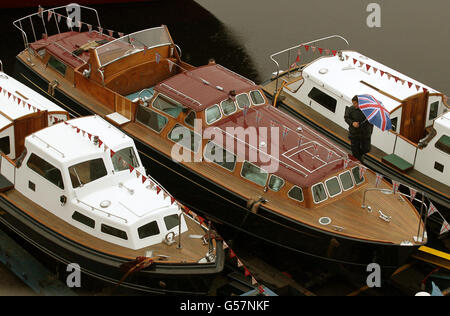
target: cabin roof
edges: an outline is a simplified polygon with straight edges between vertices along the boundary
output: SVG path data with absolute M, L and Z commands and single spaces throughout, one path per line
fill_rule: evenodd
M 447 133 L 450 132 L 450 112 L 446 112 L 434 121 L 435 126 L 437 125 L 442 127 L 443 131 L 447 131 Z
M 214 142 L 225 148 L 230 145 L 230 140 L 225 138 L 225 132 L 228 132 L 228 137 L 232 136 L 230 128 L 246 127 L 248 131 L 254 127 L 257 132 L 257 144 L 252 143 L 252 135 L 244 142 L 244 137 L 235 138 L 232 149 L 240 161 L 244 159 L 257 165 L 269 172 L 277 175 L 290 182 L 302 187 L 308 187 L 324 180 L 328 175 L 343 169 L 344 161 L 347 157 L 347 153 L 311 128 L 269 105 L 253 106 L 244 114 L 242 110 L 212 125 L 223 134 L 223 138 L 218 137 L 214 134 Z M 276 130 L 271 135 L 273 127 L 278 128 L 278 134 Z M 261 142 L 267 144 L 262 147 Z M 267 128 L 267 134 L 263 128 Z
M 402 103 L 397 100 L 404 100 L 419 93 L 423 92 L 422 88 L 418 91 L 415 86 L 416 84 L 427 89 L 432 93 L 438 92 L 431 88 L 403 74 L 369 58 L 355 51 L 343 51 L 343 55 L 349 56 L 348 60 L 341 61 L 338 56 L 326 57 L 319 58 L 307 66 L 303 71 L 303 76 L 309 77 L 314 81 L 320 85 L 324 84 L 325 88 L 342 97 L 350 103 L 354 95 L 369 94 L 373 95 L 377 100 L 381 101 L 390 113 Z M 381 77 L 380 72 L 375 73 L 371 67 L 368 72 L 365 65 L 369 65 L 406 81 L 403 85 L 400 81 L 396 82 L 394 78 L 388 79 L 387 75 Z M 409 88 L 408 81 L 413 83 L 413 87 Z M 361 68 L 359 61 L 365 63 Z M 356 64 L 353 63 L 353 59 L 357 60 Z M 325 69 L 327 73 L 320 73 Z M 384 92 L 385 94 L 379 92 L 376 89 Z M 396 100 L 386 95 L 393 96 Z M 366 82 L 369 86 L 361 82 Z M 371 88 L 371 86 L 377 89 Z
M 89 52 L 86 51 L 77 56 L 72 53 L 87 43 L 94 41 L 111 40 L 111 37 L 96 31 L 86 32 L 81 32 L 69 31 L 47 37 L 30 44 L 31 48 L 37 51 L 44 48 L 52 55 L 56 57 L 66 64 L 74 68 L 78 67 L 86 63 L 89 58 Z
M 236 94 L 253 89 L 259 88 L 255 83 L 218 64 L 214 64 L 195 68 L 173 76 L 155 86 L 155 90 L 164 94 L 170 97 L 176 101 L 196 111 L 200 111 L 227 98 L 231 90 L 235 90 Z
M 9 121 L 14 120 L 32 113 L 36 110 L 52 112 L 65 112 L 65 110 L 28 87 L 11 77 L 1 72 L 0 73 L 0 106 L 1 104 L 0 110 L 3 117 L 6 116 Z
M 45 151 L 49 156 L 58 161 L 72 163 L 70 162 L 80 161 L 83 157 L 87 157 L 104 153 L 104 146 L 95 146 L 93 142 L 94 136 L 98 136 L 108 147 L 114 150 L 120 149 L 126 146 L 131 146 L 132 142 L 130 138 L 98 116 L 90 116 L 65 121 L 70 124 L 59 123 L 39 131 L 27 137 L 26 141 Z M 82 131 L 93 134 L 90 141 L 86 134 L 82 136 Z M 79 127 L 79 132 L 71 126 Z

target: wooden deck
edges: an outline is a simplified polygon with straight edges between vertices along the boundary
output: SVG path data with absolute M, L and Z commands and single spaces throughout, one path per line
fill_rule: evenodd
M 0 195 L 15 205 L 28 215 L 40 223 L 68 239 L 98 252 L 120 257 L 129 260 L 133 260 L 137 257 L 141 256 L 145 256 L 147 251 L 153 251 L 154 256 L 162 255 L 168 256 L 168 260 L 163 262 L 174 263 L 195 263 L 206 255 L 208 251 L 208 246 L 203 244 L 201 240 L 196 238 L 190 238 L 189 235 L 204 235 L 205 233 L 198 223 L 185 214 L 184 216 L 189 230 L 181 235 L 182 248 L 177 250 L 177 242 L 169 246 L 164 243 L 157 244 L 149 247 L 137 250 L 133 250 L 104 241 L 85 232 L 69 224 L 28 199 L 16 190 L 13 189 L 8 191 L 0 193 Z
M 287 93 L 282 92 L 279 94 L 285 98 L 283 102 L 285 106 L 298 113 L 302 116 L 318 125 L 323 129 L 329 132 L 348 144 L 350 144 L 348 137 L 348 131 L 332 121 L 329 120 L 300 101 L 296 99 Z M 437 191 L 442 195 L 450 199 L 450 187 L 445 185 L 426 175 L 414 169 L 411 169 L 401 174 L 411 179 L 411 181 L 417 182 L 433 191 Z M 370 157 L 382 163 L 383 163 L 382 158 L 389 154 L 373 146 L 369 155 Z M 263 90 L 272 96 L 276 86 L 276 81 L 273 80 L 263 86 Z M 279 81 L 279 87 L 282 85 Z

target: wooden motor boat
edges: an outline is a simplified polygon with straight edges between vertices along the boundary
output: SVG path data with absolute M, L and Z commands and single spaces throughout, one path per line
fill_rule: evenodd
M 65 265 L 75 263 L 79 265 L 82 272 L 103 281 L 143 292 L 179 294 L 207 294 L 212 281 L 223 269 L 224 259 L 222 242 L 208 238 L 209 229 L 183 212 L 178 204 L 161 186 L 147 175 L 144 183 L 141 177 L 146 174 L 132 139 L 98 116 L 93 116 L 68 120 L 68 113 L 1 71 L 0 76 L 0 121 L 1 165 L 0 222 L 35 247 Z M 129 269 L 136 272 L 127 276 Z
M 351 144 L 348 138 L 348 126 L 344 119 L 345 108 L 351 105 L 351 99 L 356 95 L 369 94 L 382 103 L 390 114 L 393 129 L 385 132 L 375 128 L 372 137 L 372 149 L 365 162 L 371 167 L 419 191 L 446 208 L 450 208 L 450 155 L 449 139 L 450 126 L 447 100 L 445 95 L 419 82 L 357 52 L 348 50 L 332 51 L 328 55 L 320 48 L 321 54 L 317 53 L 312 61 L 284 72 L 277 70 L 279 74 L 264 84 L 263 89 L 270 96 L 283 98 L 282 102 L 277 102 L 277 106 L 313 125 L 349 149 Z M 313 45 L 322 45 L 321 40 L 316 40 L 311 43 L 301 44 L 274 54 L 270 57 L 277 65 L 291 52 L 305 55 L 305 45 L 311 52 Z
M 179 48 L 174 44 L 166 27 L 162 26 L 126 35 L 118 39 L 106 38 L 98 32 L 69 32 L 48 36 L 30 43 L 25 41 L 26 49 L 17 56 L 17 75 L 32 87 L 56 101 L 74 115 L 96 114 L 106 119 L 135 140 L 144 164 L 161 184 L 169 189 L 180 202 L 210 219 L 278 247 L 324 260 L 366 268 L 368 263 L 376 262 L 386 269 L 397 267 L 412 251 L 425 242 L 427 238 L 414 238 L 425 233 L 417 212 L 409 200 L 392 191 L 389 183 L 382 181 L 376 186 L 374 173 L 350 159 L 344 150 L 304 124 L 283 113 L 269 104 L 259 85 L 213 62 L 201 67 L 191 66 L 180 59 Z M 73 52 L 87 42 L 108 40 L 75 56 Z

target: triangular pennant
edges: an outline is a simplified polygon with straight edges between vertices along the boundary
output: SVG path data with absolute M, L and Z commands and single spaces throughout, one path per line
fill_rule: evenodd
M 136 171 L 136 176 L 138 179 L 141 175 L 139 171 L 137 169 Z
M 107 30 L 110 37 L 113 37 L 113 32 L 115 31 L 111 30 Z
M 239 260 L 241 259 L 237 259 L 237 265 L 238 267 L 242 267 L 243 265 L 243 263 Z
M 427 212 L 427 217 L 428 217 L 435 213 L 436 211 L 437 213 L 437 208 L 430 202 L 429 208 Z
M 409 188 L 410 192 L 410 201 L 412 202 L 414 199 L 416 195 L 417 191 L 412 188 Z
M 415 86 L 418 92 L 420 90 L 420 86 L 416 84 Z
M 306 51 L 310 50 L 309 49 L 309 45 L 304 45 Z
M 129 165 L 130 173 L 132 173 L 134 169 L 135 168 L 131 165 Z
M 412 82 L 408 81 L 408 87 L 411 88 L 413 84 Z
M 157 186 L 156 188 L 157 194 L 159 194 L 161 190 L 161 188 Z
M 320 54 L 322 54 L 323 50 L 323 48 L 317 48 Z
M 357 62 L 357 61 L 354 57 L 353 59 L 353 64 L 356 64 Z
M 315 46 L 311 46 L 311 49 L 313 53 L 315 52 L 316 48 Z
M 62 15 L 58 13 L 57 14 L 57 19 L 58 23 L 61 21 Z
M 148 178 L 143 175 L 142 176 L 142 183 L 143 185 L 146 181 L 147 179 Z
M 170 199 L 171 201 L 171 206 L 175 201 L 175 197 L 174 199 L 171 195 Z
M 325 51 L 326 55 L 330 55 L 330 49 L 326 49 Z
M 375 181 L 376 186 L 377 188 L 379 184 L 380 184 L 383 177 L 383 175 L 377 173 L 376 176 L 376 183 Z
M 119 37 L 123 37 L 124 35 L 124 33 L 120 32 L 118 32 Z
M 251 280 L 252 285 L 256 285 L 257 283 L 256 279 L 255 279 L 252 275 Z
M 236 255 L 231 248 L 230 251 L 229 257 L 232 258 L 236 257 Z
M 423 89 L 424 93 L 427 93 L 428 92 L 428 88 L 427 90 L 424 86 Z
M 366 68 L 368 72 L 371 67 L 370 65 L 366 64 Z
M 444 220 L 440 231 L 440 235 L 441 235 L 449 231 L 450 229 L 448 222 L 445 220 Z
M 378 69 L 374 67 L 372 67 L 372 68 L 374 72 L 374 74 L 376 74 L 378 70 Z
M 87 132 L 89 140 L 91 140 L 92 134 L 88 133 Z
M 382 76 L 386 73 L 384 71 L 380 70 L 381 77 L 384 77 Z
M 53 12 L 50 10 L 48 12 L 48 19 L 47 17 L 48 21 L 50 21 L 51 17 Z
M 249 270 L 245 267 L 244 268 L 244 274 L 246 277 L 250 275 L 250 274 Z
M 115 152 L 111 149 L 110 150 L 110 157 L 112 158 L 114 156 Z
M 333 57 L 334 56 L 336 56 L 337 52 L 336 50 L 332 50 Z
M 103 141 L 99 139 L 98 144 L 99 149 L 103 143 Z

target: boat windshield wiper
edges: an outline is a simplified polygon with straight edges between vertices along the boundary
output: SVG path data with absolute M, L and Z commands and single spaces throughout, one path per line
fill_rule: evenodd
M 79 176 L 77 172 L 75 167 L 71 170 L 73 170 L 75 174 L 80 185 L 78 186 L 83 187 L 83 185 L 82 181 L 81 181 Z

